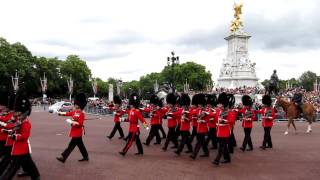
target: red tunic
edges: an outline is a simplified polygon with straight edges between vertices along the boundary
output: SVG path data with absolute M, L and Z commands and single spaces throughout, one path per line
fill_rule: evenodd
M 168 125 L 167 123 L 168 128 L 176 127 L 177 125 L 177 118 L 181 117 L 180 118 L 181 120 L 182 110 L 181 108 L 174 108 L 174 110 L 168 114 Z
M 216 111 L 211 109 L 212 108 L 207 108 L 207 112 L 209 112 L 208 119 L 208 127 L 211 128 L 216 128 L 217 120 L 216 115 Z
M 230 113 L 227 112 L 229 111 L 223 111 L 222 109 L 218 108 L 216 110 L 216 117 L 218 121 L 216 128 L 217 128 L 217 137 L 223 138 L 227 138 L 230 137 L 231 132 L 230 123 Z M 226 122 L 219 122 L 222 120 L 226 120 Z
M 198 125 L 198 121 L 197 123 L 198 119 L 199 111 L 201 111 L 201 108 L 192 108 L 194 107 L 190 108 L 190 112 L 192 116 L 192 125 L 193 127 L 197 127 Z
M 79 124 L 75 124 L 71 126 L 71 131 L 70 129 L 69 137 L 82 137 L 83 134 L 84 124 L 85 115 L 83 111 L 79 110 L 76 110 L 69 112 L 64 116 L 72 116 L 72 120 L 77 122 Z
M 161 124 L 161 120 L 163 115 L 161 111 L 161 109 L 157 109 L 159 110 L 154 110 L 151 115 L 151 125 L 157 125 Z
M 265 107 L 261 109 L 256 111 L 256 113 L 261 114 L 262 114 L 262 126 L 265 127 L 271 127 L 273 126 L 273 122 L 276 117 L 275 109 L 271 107 Z
M 255 115 L 254 110 L 246 108 L 244 108 L 239 111 L 239 112 L 243 114 L 242 123 L 242 127 L 245 128 L 252 128 L 253 126 L 253 120 L 255 119 Z
M 115 111 L 114 120 L 115 123 L 120 122 L 120 119 L 122 115 L 126 113 L 126 111 L 121 109 L 119 109 Z
M 191 115 L 189 112 L 189 111 L 182 110 L 184 111 L 182 111 L 182 115 L 181 122 L 180 131 L 189 131 L 190 129 L 190 124 L 192 116 Z
M 21 125 L 20 129 L 16 131 L 16 138 L 14 141 L 12 149 L 11 155 L 15 156 L 16 155 L 22 155 L 29 154 L 31 150 L 30 149 L 29 142 L 28 138 L 29 140 L 31 129 L 31 124 L 29 120 L 27 119 L 25 119 Z
M 206 112 L 206 115 L 202 117 L 203 118 L 198 120 L 197 133 L 204 134 L 206 134 L 208 131 L 208 123 L 210 119 L 213 115 L 213 114 L 209 108 L 206 108 L 204 111 L 205 114 Z M 203 111 L 203 110 L 200 110 L 199 112 L 199 116 L 203 116 L 201 115 Z
M 13 115 L 13 112 L 9 112 L 6 116 L 0 116 L 0 121 L 7 123 L 8 121 L 12 119 Z M 4 128 L 0 126 L 0 136 L 0 141 L 6 141 L 7 139 L 7 134 L 2 132 L 1 131 L 1 130 Z
M 146 122 L 139 110 L 135 109 L 130 109 L 128 113 L 128 122 L 130 123 L 129 128 L 129 132 L 134 133 L 139 132 L 139 125 L 138 123 L 139 119 L 142 123 L 146 123 Z

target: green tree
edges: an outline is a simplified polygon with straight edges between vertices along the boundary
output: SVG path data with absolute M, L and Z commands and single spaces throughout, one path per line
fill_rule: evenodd
M 307 71 L 303 73 L 299 78 L 300 83 L 302 87 L 308 91 L 314 90 L 313 89 L 313 83 L 316 81 L 317 77 L 316 73 L 309 71 Z

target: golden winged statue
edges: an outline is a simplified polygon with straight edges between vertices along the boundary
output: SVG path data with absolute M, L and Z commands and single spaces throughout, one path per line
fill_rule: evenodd
M 242 2 L 239 4 L 234 3 L 234 19 L 231 23 L 230 27 L 230 31 L 234 33 L 235 32 L 241 27 L 239 26 L 243 26 L 243 24 L 241 20 L 240 16 L 242 13 L 243 2 Z

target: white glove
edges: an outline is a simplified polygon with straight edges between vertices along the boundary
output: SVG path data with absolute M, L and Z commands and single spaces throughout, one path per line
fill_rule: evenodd
M 72 125 L 73 123 L 74 122 L 70 119 L 66 119 L 66 122 Z
M 0 121 L 0 126 L 4 126 L 3 127 L 7 126 L 7 123 L 3 122 Z

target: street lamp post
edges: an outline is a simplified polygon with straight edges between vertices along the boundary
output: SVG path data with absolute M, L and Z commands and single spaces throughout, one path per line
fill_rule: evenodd
M 93 89 L 94 97 L 95 99 L 98 89 L 98 87 L 96 79 L 94 78 L 89 77 L 89 81 L 91 81 L 92 89 Z
M 43 102 L 45 102 L 46 94 L 45 95 L 47 88 L 47 79 L 45 74 L 44 72 L 43 79 L 40 77 L 40 81 L 43 95 Z
M 67 79 L 69 94 L 69 99 L 71 102 L 71 97 L 73 92 L 73 88 L 74 82 L 71 75 L 70 76 L 69 80 Z
M 175 79 L 174 68 L 175 65 L 179 64 L 179 56 L 175 56 L 175 52 L 173 50 L 171 53 L 172 57 L 167 57 L 167 65 L 170 66 L 171 66 L 171 72 L 170 85 L 172 93 L 175 93 L 175 87 L 174 83 Z
M 15 77 L 11 76 L 12 78 L 12 83 L 14 91 L 15 95 L 16 94 L 19 88 L 19 78 L 17 70 L 15 72 Z

